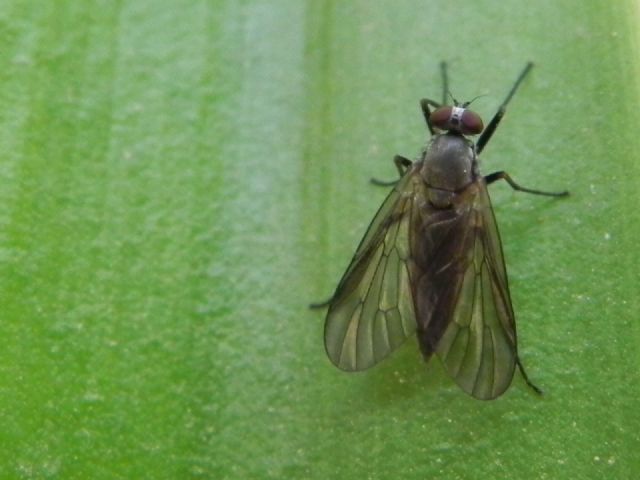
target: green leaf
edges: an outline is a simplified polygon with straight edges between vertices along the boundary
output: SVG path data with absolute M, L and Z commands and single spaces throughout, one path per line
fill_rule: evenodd
M 639 149 L 637 4 L 630 1 L 467 2 L 279 1 L 4 2 L 0 7 L 0 292 L 2 303 L 0 319 L 0 478 L 155 478 L 278 479 L 631 478 L 637 472 L 640 422 L 638 262 Z M 491 193 L 502 236 L 519 331 L 520 353 L 532 380 L 546 391 L 542 399 L 532 394 L 519 376 L 501 399 L 483 403 L 463 394 L 435 359 L 426 365 L 412 339 L 375 369 L 349 375 L 331 366 L 322 346 L 323 314 L 306 306 L 328 298 L 386 192 L 368 184 L 368 177 L 394 179 L 393 154 L 416 158 L 427 137 L 417 100 L 440 95 L 439 61 L 449 61 L 452 96 L 476 100 L 473 107 L 488 121 L 527 60 L 536 64 L 483 155 L 483 173 L 504 169 L 526 187 L 572 191 L 568 200 L 542 199 L 511 191 L 506 185 L 492 186 Z

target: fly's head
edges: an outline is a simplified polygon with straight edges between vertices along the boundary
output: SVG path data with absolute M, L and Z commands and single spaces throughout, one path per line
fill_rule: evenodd
M 460 105 L 454 99 L 454 106 L 448 105 L 439 107 L 431 113 L 429 119 L 432 126 L 441 130 L 451 133 L 455 133 L 463 135 L 476 135 L 482 132 L 484 126 L 482 120 L 478 114 L 472 111 L 467 108 L 470 102 L 466 102 Z

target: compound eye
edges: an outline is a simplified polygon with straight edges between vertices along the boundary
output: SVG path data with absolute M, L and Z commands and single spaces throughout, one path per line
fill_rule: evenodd
M 450 121 L 452 113 L 453 107 L 449 106 L 442 106 L 433 111 L 430 115 L 430 122 L 432 126 L 437 128 L 441 130 L 451 130 L 452 128 Z
M 481 133 L 483 129 L 483 123 L 479 115 L 474 112 L 462 107 L 454 106 L 443 106 L 431 112 L 430 119 L 431 125 L 441 130 L 457 132 L 466 135 L 473 135 Z
M 459 130 L 462 134 L 469 135 L 475 135 L 481 133 L 484 127 L 482 120 L 479 115 L 472 111 L 465 109 L 464 110 L 460 118 L 460 125 Z

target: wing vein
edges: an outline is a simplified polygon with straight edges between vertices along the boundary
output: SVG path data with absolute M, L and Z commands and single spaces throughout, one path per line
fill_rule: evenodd
M 365 369 L 380 361 L 401 344 L 411 331 L 411 325 L 415 325 L 415 314 L 413 305 L 407 303 L 407 290 L 409 270 L 406 266 L 408 246 L 408 238 L 406 230 L 407 212 L 411 211 L 414 197 L 411 193 L 412 184 L 411 178 L 415 171 L 405 175 L 387 197 L 371 222 L 331 300 L 325 324 L 325 348 L 329 357 L 336 366 L 349 371 Z

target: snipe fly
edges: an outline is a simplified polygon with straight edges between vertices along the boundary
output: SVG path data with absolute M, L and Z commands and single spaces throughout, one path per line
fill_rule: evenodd
M 464 391 L 478 399 L 495 399 L 509 387 L 517 366 L 528 385 L 537 392 L 542 393 L 528 378 L 518 354 L 515 321 L 499 233 L 486 186 L 498 180 L 505 180 L 513 189 L 534 194 L 558 197 L 567 196 L 568 192 L 548 192 L 521 187 L 503 170 L 482 177 L 479 171 L 478 158 L 494 133 L 516 91 L 533 66 L 528 62 L 486 129 L 479 115 L 468 108 L 470 102 L 447 104 L 448 82 L 446 64 L 442 62 L 443 95 L 442 104 L 425 98 L 420 103 L 431 138 L 416 162 L 400 156 L 393 158 L 400 177 L 376 214 L 331 299 L 324 304 L 328 309 L 324 332 L 326 352 L 333 363 L 342 370 L 359 371 L 372 367 L 401 345 L 408 336 L 416 333 L 423 356 L 427 361 L 434 353 L 439 357 L 448 373 Z M 468 137 L 480 135 L 475 143 Z

